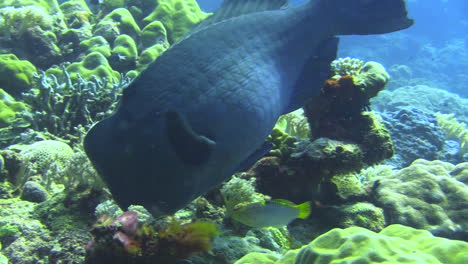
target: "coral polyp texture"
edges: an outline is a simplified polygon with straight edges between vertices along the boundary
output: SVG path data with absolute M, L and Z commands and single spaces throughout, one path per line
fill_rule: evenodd
M 286 252 L 282 257 L 263 253 L 250 253 L 236 262 L 234 264 L 302 264 L 357 263 L 370 264 L 374 263 L 443 264 L 459 264 L 468 262 L 468 243 L 462 241 L 450 240 L 434 236 L 429 232 L 400 225 L 391 225 L 377 233 L 358 227 L 351 227 L 344 229 L 334 229 L 320 236 L 302 248 Z
M 402 224 L 431 231 L 435 235 L 464 240 L 468 240 L 467 225 L 468 213 L 466 209 L 468 202 L 468 186 L 463 182 L 458 180 L 458 177 L 462 178 L 466 172 L 457 168 L 463 167 L 462 163 L 456 166 L 450 163 L 438 161 L 428 161 L 420 159 L 415 161 L 408 167 L 400 170 L 392 175 L 388 175 L 379 179 L 379 186 L 376 191 L 375 197 L 377 205 L 385 209 L 387 222 Z M 452 174 L 458 175 L 455 178 Z

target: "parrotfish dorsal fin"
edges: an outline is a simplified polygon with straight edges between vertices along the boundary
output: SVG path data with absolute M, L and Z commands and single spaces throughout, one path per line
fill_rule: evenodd
M 235 17 L 251 13 L 278 9 L 287 7 L 289 0 L 224 0 L 220 8 L 211 16 L 199 24 L 194 30 L 198 30 L 208 26 L 215 23 Z
M 319 92 L 325 81 L 329 76 L 331 68 L 330 64 L 335 58 L 336 60 L 339 39 L 335 37 L 331 37 L 322 41 L 314 53 L 309 58 L 303 68 L 300 76 L 292 92 L 289 103 L 282 113 L 285 114 L 293 111 L 303 106 L 308 99 L 319 94 Z
M 216 144 L 214 141 L 203 135 L 199 135 L 193 130 L 185 119 L 177 111 L 168 111 L 166 114 L 166 127 L 169 140 L 177 156 L 185 163 L 191 165 L 198 165 L 206 162 L 209 158 Z

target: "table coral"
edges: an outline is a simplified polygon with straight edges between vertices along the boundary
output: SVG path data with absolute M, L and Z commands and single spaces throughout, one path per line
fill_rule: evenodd
M 443 264 L 459 264 L 468 262 L 468 243 L 460 241 L 436 237 L 426 231 L 400 225 L 391 225 L 377 233 L 358 227 L 351 227 L 344 229 L 334 229 L 320 236 L 300 249 L 289 251 L 277 261 L 274 255 L 263 253 L 250 253 L 239 260 L 235 264 L 261 263 L 266 264 L 322 264 L 337 263 L 348 264 L 355 263 L 370 264 L 374 263 Z

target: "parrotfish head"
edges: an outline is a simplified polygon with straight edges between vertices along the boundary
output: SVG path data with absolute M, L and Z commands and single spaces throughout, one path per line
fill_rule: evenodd
M 212 152 L 215 143 L 207 137 L 196 135 L 187 125 L 179 113 L 172 111 L 161 113 L 151 112 L 144 117 L 134 118 L 123 110 L 119 110 L 113 116 L 98 123 L 89 131 L 84 141 L 85 150 L 92 163 L 107 184 L 118 204 L 125 208 L 133 204 L 142 205 L 154 213 L 172 213 L 183 206 L 206 190 L 205 178 L 213 178 L 212 161 L 213 157 Z

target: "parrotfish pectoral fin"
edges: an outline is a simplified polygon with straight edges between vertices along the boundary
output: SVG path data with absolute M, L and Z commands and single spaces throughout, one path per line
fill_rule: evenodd
M 285 114 L 293 111 L 303 106 L 308 99 L 318 94 L 326 79 L 330 77 L 330 64 L 337 56 L 337 52 L 339 39 L 335 37 L 331 37 L 322 41 L 315 52 L 310 57 L 304 66 L 291 96 L 289 104 L 282 113 Z
M 249 169 L 256 162 L 270 151 L 273 147 L 270 143 L 265 143 L 253 153 L 249 155 L 249 157 L 239 164 L 238 168 L 232 174 L 238 171 L 243 171 Z
M 177 156 L 185 163 L 189 165 L 198 165 L 206 162 L 209 158 L 216 144 L 214 141 L 203 135 L 199 135 L 193 130 L 185 119 L 178 112 L 172 111 L 168 111 L 166 114 L 166 127 L 169 140 Z

